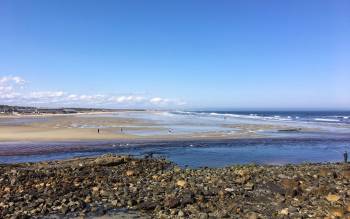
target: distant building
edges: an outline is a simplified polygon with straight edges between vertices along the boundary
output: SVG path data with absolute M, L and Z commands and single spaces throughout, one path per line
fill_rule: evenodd
M 78 113 L 78 111 L 73 109 L 63 109 L 63 113 L 68 114 Z
M 30 114 L 37 113 L 37 109 L 33 107 L 15 107 L 14 111 L 21 114 Z
M 63 109 L 46 108 L 39 108 L 38 111 L 39 113 L 44 114 L 56 114 L 63 113 Z

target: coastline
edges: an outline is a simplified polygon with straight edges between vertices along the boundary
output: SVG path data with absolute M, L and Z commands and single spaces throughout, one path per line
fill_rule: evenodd
M 124 140 L 122 139 L 135 140 L 137 139 L 144 140 L 152 139 L 157 140 L 194 139 L 226 139 L 257 138 L 266 137 L 266 135 L 259 132 L 266 130 L 280 130 L 296 128 L 300 129 L 300 127 L 294 125 L 270 124 L 224 124 L 216 126 L 220 131 L 211 130 L 205 131 L 174 132 L 170 132 L 171 128 L 166 128 L 167 125 L 171 126 L 171 123 L 164 126 L 154 121 L 143 118 L 132 117 L 115 117 L 111 116 L 111 112 L 86 112 L 88 113 L 66 114 L 32 115 L 25 115 L 4 117 L 0 116 L 0 142 L 9 141 L 35 141 L 39 142 L 50 141 L 63 141 L 106 140 Z M 302 130 L 306 132 L 317 132 L 319 129 L 304 127 Z M 160 111 L 142 111 L 147 116 L 152 115 L 152 113 Z M 132 111 L 118 111 L 121 112 L 134 112 Z M 100 129 L 100 134 L 96 131 Z
M 68 218 L 72 218 L 80 216 L 93 217 L 104 215 L 108 217 L 118 216 L 119 209 L 126 215 L 130 214 L 137 218 L 281 218 L 285 217 L 298 218 L 333 218 L 337 217 L 350 218 L 350 192 L 347 187 L 350 182 L 350 165 L 341 163 L 286 165 L 281 166 L 265 165 L 237 165 L 221 168 L 182 169 L 165 160 L 159 159 L 139 159 L 126 156 L 105 155 L 97 158 L 81 158 L 59 161 L 5 165 L 0 165 L 1 178 L 0 183 L 0 194 L 3 199 L 0 204 L 0 213 L 2 218 L 47 217 L 62 216 Z

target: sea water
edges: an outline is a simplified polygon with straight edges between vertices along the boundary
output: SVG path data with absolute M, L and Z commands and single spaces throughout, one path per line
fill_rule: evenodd
M 344 151 L 350 151 L 350 112 L 330 111 L 309 111 L 292 112 L 282 111 L 241 112 L 237 111 L 154 111 L 150 112 L 120 112 L 107 115 L 112 117 L 135 118 L 149 120 L 157 127 L 161 127 L 165 130 L 171 129 L 176 133 L 185 134 L 215 132 L 230 133 L 236 131 L 227 127 L 238 124 L 261 125 L 284 125 L 302 128 L 301 131 L 283 132 L 276 130 L 258 130 L 260 138 L 184 141 L 180 139 L 169 141 L 107 141 L 67 142 L 0 142 L 0 153 L 6 151 L 30 151 L 30 153 L 15 153 L 1 154 L 7 156 L 0 156 L 0 163 L 33 162 L 37 161 L 63 159 L 77 157 L 97 156 L 105 153 L 126 154 L 137 156 L 151 155 L 157 157 L 163 157 L 181 166 L 200 167 L 219 167 L 237 164 L 255 163 L 260 164 L 280 164 L 314 162 L 335 162 L 342 161 Z M 153 135 L 152 131 L 139 132 L 141 136 Z M 169 135 L 167 131 L 160 131 L 159 135 Z M 318 131 L 303 131 L 304 128 L 311 128 Z

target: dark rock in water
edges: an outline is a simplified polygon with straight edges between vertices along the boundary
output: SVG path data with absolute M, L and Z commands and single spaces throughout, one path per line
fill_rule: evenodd
M 123 163 L 125 163 L 125 158 L 123 157 L 106 156 L 105 156 L 103 157 L 96 158 L 95 163 L 96 165 L 103 166 L 114 166 L 119 165 Z
M 277 131 L 279 132 L 299 132 L 303 130 L 301 128 L 297 128 L 295 129 L 281 129 Z

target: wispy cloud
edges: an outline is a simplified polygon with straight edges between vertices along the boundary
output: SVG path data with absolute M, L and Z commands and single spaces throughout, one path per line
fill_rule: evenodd
M 59 91 L 34 91 L 25 86 L 27 83 L 24 79 L 18 76 L 5 76 L 0 78 L 0 104 L 36 105 L 37 106 L 75 106 L 98 107 L 172 107 L 181 106 L 185 104 L 183 101 L 166 98 L 149 96 L 135 95 L 132 94 L 128 95 L 95 94 L 81 94 L 66 92 L 61 90 Z

